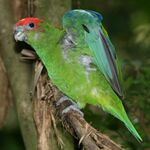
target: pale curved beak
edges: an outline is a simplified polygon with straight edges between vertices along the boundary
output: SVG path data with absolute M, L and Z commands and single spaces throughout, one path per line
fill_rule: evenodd
M 19 27 L 14 27 L 14 39 L 17 41 L 26 41 L 26 37 L 22 27 L 18 26 Z

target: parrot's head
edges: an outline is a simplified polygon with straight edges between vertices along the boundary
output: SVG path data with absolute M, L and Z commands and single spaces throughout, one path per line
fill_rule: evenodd
M 26 18 L 22 19 L 15 24 L 14 31 L 14 37 L 16 41 L 26 41 L 27 39 L 27 34 L 26 34 L 27 32 L 32 30 L 37 31 L 35 30 L 40 30 L 40 23 L 44 22 L 44 20 L 38 18 L 28 17 L 30 18 Z

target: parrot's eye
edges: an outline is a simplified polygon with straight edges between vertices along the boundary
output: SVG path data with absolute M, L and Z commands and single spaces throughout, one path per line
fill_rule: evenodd
M 27 25 L 31 28 L 34 28 L 35 24 L 31 22 L 32 23 L 30 23 Z

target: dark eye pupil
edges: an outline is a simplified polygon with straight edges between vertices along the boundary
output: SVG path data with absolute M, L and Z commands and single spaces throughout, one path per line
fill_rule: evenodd
M 33 28 L 35 26 L 34 23 L 29 23 L 29 27 Z

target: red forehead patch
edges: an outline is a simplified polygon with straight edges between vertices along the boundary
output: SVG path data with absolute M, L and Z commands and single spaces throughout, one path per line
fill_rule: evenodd
M 29 24 L 30 23 L 34 23 L 37 27 L 38 25 L 38 23 L 43 22 L 44 22 L 44 20 L 37 18 L 30 17 L 22 19 L 16 23 L 16 26 L 23 26 Z

